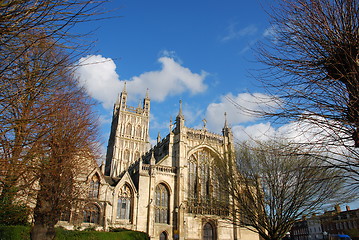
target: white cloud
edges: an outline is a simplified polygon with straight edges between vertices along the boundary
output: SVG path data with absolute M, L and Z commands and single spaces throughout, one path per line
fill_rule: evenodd
M 194 95 L 206 91 L 207 85 L 203 82 L 208 74 L 204 70 L 200 74 L 194 73 L 189 69 L 184 67 L 172 58 L 167 56 L 157 59 L 162 66 L 160 70 L 146 72 L 138 76 L 135 76 L 128 80 L 120 80 L 116 70 L 116 66 L 112 59 L 103 57 L 100 55 L 91 55 L 80 59 L 78 68 L 75 73 L 79 78 L 80 84 L 84 86 L 90 95 L 101 102 L 105 108 L 111 108 L 123 86 L 124 81 L 126 81 L 130 100 L 134 100 L 144 96 L 146 89 L 149 89 L 151 100 L 161 102 L 168 96 L 178 95 L 187 91 Z
M 81 85 L 85 87 L 87 91 L 93 98 L 102 102 L 105 108 L 110 108 L 116 100 L 116 96 L 118 95 L 119 89 L 122 89 L 118 74 L 116 72 L 116 66 L 114 62 L 111 58 L 105 58 L 100 55 L 89 55 L 79 60 L 79 65 L 75 72 L 75 74 L 78 78 Z
M 178 95 L 188 90 L 192 94 L 197 94 L 203 92 L 207 89 L 207 85 L 204 84 L 204 79 L 208 74 L 204 71 L 200 72 L 202 74 L 192 73 L 191 70 L 182 66 L 171 58 L 167 57 L 162 57 L 157 60 L 162 64 L 162 69 L 158 71 L 154 71 L 146 72 L 138 76 L 131 78 L 128 82 L 128 91 L 132 94 L 138 96 L 143 94 L 148 87 L 150 90 L 151 99 L 160 102 L 164 100 L 168 96 Z
M 258 28 L 254 25 L 250 25 L 240 29 L 237 29 L 237 23 L 230 23 L 230 24 L 227 28 L 227 32 L 225 36 L 221 38 L 222 43 L 223 42 L 226 42 L 232 40 L 241 38 L 241 37 L 254 35 L 258 30 Z
M 271 125 L 270 123 L 258 123 L 260 124 L 256 124 L 245 127 L 240 125 L 233 126 L 232 129 L 233 135 L 235 139 L 235 141 L 249 141 L 253 140 L 258 141 L 266 141 L 272 138 L 275 134 L 275 130 Z
M 219 132 L 223 126 L 224 122 L 224 113 L 227 112 L 227 119 L 229 124 L 234 125 L 242 123 L 255 121 L 258 117 L 248 111 L 254 111 L 268 108 L 276 105 L 275 99 L 264 94 L 260 93 L 248 94 L 250 93 L 241 93 L 236 96 L 230 93 L 228 95 L 222 96 L 219 103 L 212 103 L 207 107 L 206 114 L 206 119 L 208 122 L 208 126 L 212 131 Z

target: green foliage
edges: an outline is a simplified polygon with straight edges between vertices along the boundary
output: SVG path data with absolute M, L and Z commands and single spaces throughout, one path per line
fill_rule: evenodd
M 126 229 L 122 228 L 118 228 L 110 227 L 109 230 L 109 232 L 116 232 L 129 231 Z
M 56 232 L 56 240 L 147 240 L 149 239 L 146 233 L 133 231 L 122 229 L 122 231 L 113 232 L 109 232 L 87 231 L 72 231 L 61 229 L 57 229 Z M 118 228 L 115 229 L 119 230 Z
M 30 227 L 28 226 L 0 226 L 0 239 L 3 240 L 26 240 L 30 239 Z
M 22 204 L 18 204 L 14 203 L 6 197 L 4 197 L 0 199 L 0 225 L 27 225 L 28 223 L 29 208 L 26 205 Z
M 83 230 L 84 231 L 95 231 L 96 230 L 95 226 L 91 226 L 93 227 L 88 227 Z
M 55 240 L 149 240 L 149 239 L 146 233 L 133 231 L 117 228 L 112 228 L 116 231 L 112 232 L 86 231 L 74 231 L 66 230 L 62 228 L 56 228 L 56 236 Z M 0 226 L 0 240 L 30 240 L 30 226 Z

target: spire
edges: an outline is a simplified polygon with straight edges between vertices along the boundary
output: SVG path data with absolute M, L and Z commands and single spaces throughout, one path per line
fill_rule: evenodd
M 145 99 L 149 99 L 149 89 L 147 87 Z
M 171 134 L 173 126 L 172 115 L 170 118 L 169 131 Z
M 122 92 L 123 93 L 127 93 L 126 86 L 127 82 L 125 80 L 124 85 L 123 89 Z
M 224 116 L 225 120 L 224 124 L 224 128 L 228 128 L 227 118 L 227 114 L 225 111 Z
M 180 104 L 179 108 L 179 112 L 177 116 L 177 118 L 184 119 L 184 117 L 182 111 L 182 100 L 180 100 L 179 103 Z
M 160 132 L 158 132 L 157 141 L 158 144 L 161 140 L 161 137 Z
M 232 133 L 230 127 L 228 125 L 227 118 L 227 114 L 225 111 L 224 116 L 225 120 L 224 122 L 224 126 L 222 130 L 223 135 L 228 137 L 232 136 Z

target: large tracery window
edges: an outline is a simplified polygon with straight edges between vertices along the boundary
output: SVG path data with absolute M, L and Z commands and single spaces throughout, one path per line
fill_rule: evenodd
M 83 215 L 84 217 L 83 221 L 89 223 L 93 223 L 97 224 L 99 223 L 100 209 L 94 204 L 89 204 L 84 207 Z
M 212 165 L 216 159 L 218 159 L 217 155 L 213 153 L 213 152 L 206 148 L 202 148 L 197 151 L 191 155 L 188 160 L 188 190 L 189 212 L 199 214 L 228 215 L 228 198 L 226 193 L 224 189 L 225 186 L 220 186 L 220 183 L 213 172 Z
M 161 184 L 158 184 L 155 190 L 155 222 L 158 223 L 164 223 L 168 224 L 169 220 L 169 192 L 165 185 Z
M 99 193 L 100 181 L 100 180 L 97 174 L 94 174 L 92 178 L 90 183 L 89 194 L 89 198 L 98 198 Z
M 203 149 L 196 152 L 190 156 L 189 161 L 189 180 L 188 184 L 189 188 L 189 196 L 190 200 L 198 202 L 206 202 L 210 199 L 212 187 L 211 184 L 211 170 L 210 166 L 214 158 L 208 150 Z
M 130 220 L 131 218 L 131 212 L 132 208 L 133 196 L 132 192 L 128 185 L 125 184 L 120 190 L 118 198 L 117 213 L 117 218 L 121 219 L 125 219 Z

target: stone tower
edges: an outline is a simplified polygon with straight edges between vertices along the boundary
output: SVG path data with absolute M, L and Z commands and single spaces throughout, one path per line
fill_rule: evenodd
M 114 106 L 113 112 L 113 116 L 110 135 L 107 150 L 105 170 L 105 175 L 113 177 L 117 177 L 133 163 L 141 157 L 149 148 L 149 129 L 150 101 L 147 89 L 146 95 L 143 101 L 143 105 L 139 105 L 138 107 L 127 106 L 127 98 L 126 83 L 117 101 Z

